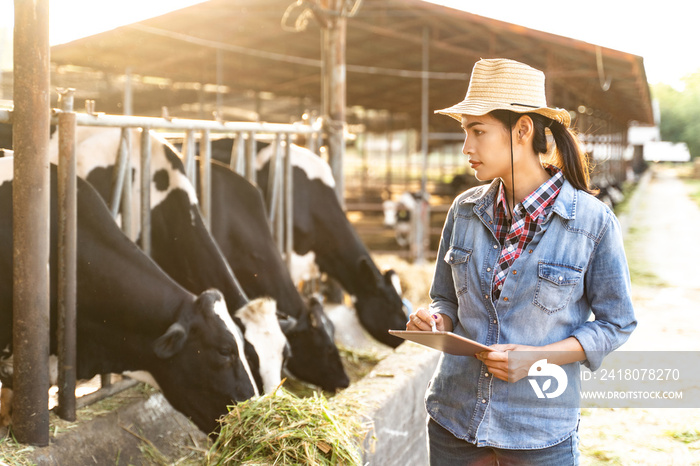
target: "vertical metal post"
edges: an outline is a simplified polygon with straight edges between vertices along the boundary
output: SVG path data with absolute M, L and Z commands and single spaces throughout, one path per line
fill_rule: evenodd
M 268 211 L 268 218 L 273 235 L 277 241 L 278 235 L 276 219 L 278 212 L 277 206 L 279 195 L 279 188 L 280 184 L 278 181 L 281 175 L 279 174 L 280 162 L 279 164 L 280 157 L 281 143 L 280 134 L 277 134 L 274 143 L 272 156 L 268 163 L 269 171 L 268 169 L 267 191 L 266 196 Z
M 233 144 L 232 149 L 230 161 L 230 168 L 237 173 L 242 176 L 244 175 L 245 171 L 245 133 L 241 131 L 236 133 L 235 140 Z
M 184 158 L 184 166 L 186 174 L 196 192 L 197 188 L 195 156 L 195 137 L 194 130 L 187 130 L 186 132 Z
M 211 226 L 211 162 L 211 153 L 210 134 L 209 130 L 202 130 L 201 132 L 199 157 L 200 155 L 200 207 L 205 226 L 210 230 Z
M 127 159 L 129 155 L 126 143 L 126 132 L 128 131 L 126 128 L 122 128 L 122 132 L 120 140 L 120 144 L 117 161 L 114 169 L 110 202 L 110 211 L 113 218 L 117 218 L 122 198 L 122 191 L 124 187 L 124 179 L 126 172 Z
M 136 241 L 132 215 L 132 200 L 133 184 L 131 162 L 131 128 L 122 128 L 122 135 L 123 141 L 119 149 L 125 151 L 123 161 L 124 171 L 121 206 L 122 224 L 122 230 L 132 241 Z
M 389 114 L 387 125 L 387 144 L 385 174 L 385 185 L 388 193 L 392 193 L 392 169 L 393 141 L 393 121 L 392 114 Z
M 274 229 L 277 246 L 280 254 L 284 254 L 285 228 L 285 223 L 284 210 L 285 206 L 284 199 L 286 180 L 285 174 L 283 169 L 283 165 L 287 161 L 283 161 L 281 151 L 281 134 L 278 133 L 276 140 L 277 144 L 276 154 L 277 156 L 276 164 L 278 168 L 275 183 L 277 187 L 275 223 Z
M 327 92 L 327 103 L 323 105 L 327 116 L 325 123 L 329 150 L 329 162 L 336 184 L 336 193 L 340 203 L 344 208 L 344 181 L 343 166 L 345 150 L 344 134 L 346 113 L 346 70 L 345 55 L 347 20 L 342 14 L 335 17 L 328 17 L 324 32 L 326 40 L 324 58 L 323 56 L 325 74 L 321 77 L 328 82 L 324 86 L 324 93 Z M 342 12 L 342 2 L 337 0 L 322 0 L 322 5 L 334 11 Z
M 255 132 L 251 130 L 248 135 L 246 154 L 246 178 L 253 184 L 257 185 L 256 176 L 256 145 Z
M 75 142 L 76 116 L 73 110 L 74 100 L 74 89 L 68 89 L 61 92 L 59 99 L 61 112 L 58 116 L 58 132 L 59 144 L 57 188 L 58 196 L 58 232 L 57 309 L 58 315 L 57 330 L 58 352 L 58 398 L 57 415 L 63 419 L 70 421 L 76 421 L 76 400 L 75 396 L 76 380 L 76 341 L 77 243 L 77 184 Z
M 291 159 L 291 136 L 288 132 L 285 137 L 284 172 L 284 197 L 285 203 L 284 207 L 285 217 L 285 229 L 284 258 L 288 270 L 291 272 L 292 268 L 293 238 L 293 169 Z
M 131 136 L 129 127 L 122 127 L 118 155 L 113 176 L 113 180 L 110 209 L 112 216 L 116 219 L 119 212 L 122 214 L 121 222 L 122 230 L 127 236 L 133 240 L 131 193 L 132 189 L 131 170 Z M 101 386 L 104 388 L 112 386 L 111 373 L 100 374 Z
M 150 211 L 151 161 L 151 155 L 150 132 L 149 128 L 144 127 L 142 130 L 140 145 L 140 183 L 141 199 L 140 197 L 141 248 L 149 257 L 151 253 L 151 218 Z
M 41 446 L 49 445 L 49 418 L 48 409 L 50 318 L 49 285 L 50 179 L 48 147 L 50 117 L 48 15 L 49 11 L 48 0 L 23 1 L 15 0 L 14 55 L 14 85 L 13 140 L 15 152 L 13 194 L 13 300 L 14 404 L 13 431 L 18 442 Z
M 424 27 L 423 31 L 422 64 L 423 69 L 421 99 L 421 137 L 422 169 L 420 190 L 421 196 L 416 205 L 418 210 L 415 213 L 418 220 L 424 217 L 423 212 L 426 207 L 427 179 L 429 147 L 428 143 L 429 133 L 429 123 L 428 119 L 429 115 L 429 54 L 430 32 L 428 27 Z M 419 264 L 424 263 L 425 249 L 425 238 L 426 232 L 422 221 L 417 221 L 415 225 L 415 248 L 414 263 Z

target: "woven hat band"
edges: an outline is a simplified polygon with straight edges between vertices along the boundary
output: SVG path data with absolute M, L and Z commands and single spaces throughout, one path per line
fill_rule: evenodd
M 471 76 L 467 93 L 463 101 L 451 107 L 435 111 L 460 120 L 462 115 L 483 115 L 497 109 L 504 109 L 519 113 L 537 113 L 560 122 L 568 127 L 570 123 L 570 115 L 566 110 L 547 108 L 544 73 L 529 66 L 509 59 L 482 59 L 475 64 Z

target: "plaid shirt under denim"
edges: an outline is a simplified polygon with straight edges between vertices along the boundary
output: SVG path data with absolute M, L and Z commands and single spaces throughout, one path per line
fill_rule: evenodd
M 514 208 L 512 225 L 506 215 L 507 207 L 504 187 L 501 182 L 494 213 L 495 235 L 502 247 L 498 262 L 495 268 L 492 289 L 492 298 L 495 303 L 498 299 L 504 282 L 510 267 L 526 248 L 542 223 L 549 213 L 554 202 L 564 182 L 564 178 L 560 169 L 550 165 L 544 166 L 551 177 L 518 204 Z

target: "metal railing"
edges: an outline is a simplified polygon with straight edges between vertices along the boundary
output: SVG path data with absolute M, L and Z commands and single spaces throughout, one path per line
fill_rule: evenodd
M 73 108 L 73 90 L 62 90 L 59 97 L 60 109 L 53 110 L 51 123 L 57 125 L 59 145 L 58 172 L 58 242 L 58 335 L 59 349 L 58 402 L 56 413 L 63 419 L 74 421 L 76 417 L 76 408 L 83 404 L 76 403 L 76 299 L 77 293 L 76 260 L 77 238 L 76 147 L 76 126 L 121 127 L 122 132 L 113 178 L 118 181 L 114 184 L 108 204 L 113 218 L 122 213 L 122 230 L 134 241 L 135 232 L 131 229 L 131 177 L 126 175 L 131 170 L 130 137 L 132 128 L 141 129 L 140 152 L 140 204 L 141 248 L 150 256 L 151 248 L 150 190 L 151 176 L 150 131 L 180 132 L 184 135 L 182 154 L 186 175 L 195 187 L 200 203 L 200 210 L 206 226 L 211 227 L 211 151 L 212 134 L 236 138 L 229 166 L 251 182 L 256 184 L 256 137 L 273 137 L 275 148 L 270 169 L 270 181 L 266 198 L 271 209 L 268 214 L 273 234 L 288 267 L 291 267 L 292 239 L 292 176 L 290 146 L 294 136 L 303 135 L 314 151 L 321 137 L 321 125 L 236 122 L 98 114 L 90 111 L 90 103 L 86 113 L 76 113 Z M 91 403 L 130 385 L 121 383 L 88 396 Z M 12 123 L 13 109 L 0 109 L 0 122 Z M 48 406 L 33 409 L 31 415 L 48 411 Z M 110 385 L 109 375 L 103 374 L 103 388 Z M 197 184 L 197 154 L 199 158 L 200 177 Z M 31 419 L 14 418 L 13 422 L 31 422 Z M 41 444 L 42 440 L 27 439 L 28 443 Z M 23 416 L 23 410 L 14 410 L 19 416 Z M 15 342 L 21 337 L 13 332 Z M 195 152 L 199 141 L 199 155 Z M 15 359 L 15 370 L 19 362 Z

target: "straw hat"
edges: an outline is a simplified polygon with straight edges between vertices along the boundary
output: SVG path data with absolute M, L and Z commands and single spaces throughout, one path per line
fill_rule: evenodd
M 567 110 L 547 107 L 545 92 L 545 73 L 519 62 L 507 59 L 481 59 L 474 65 L 466 97 L 461 103 L 434 112 L 447 115 L 461 121 L 461 115 L 481 116 L 498 109 L 508 110 L 518 113 L 537 113 L 551 119 L 559 122 L 566 127 L 570 126 L 571 117 Z

